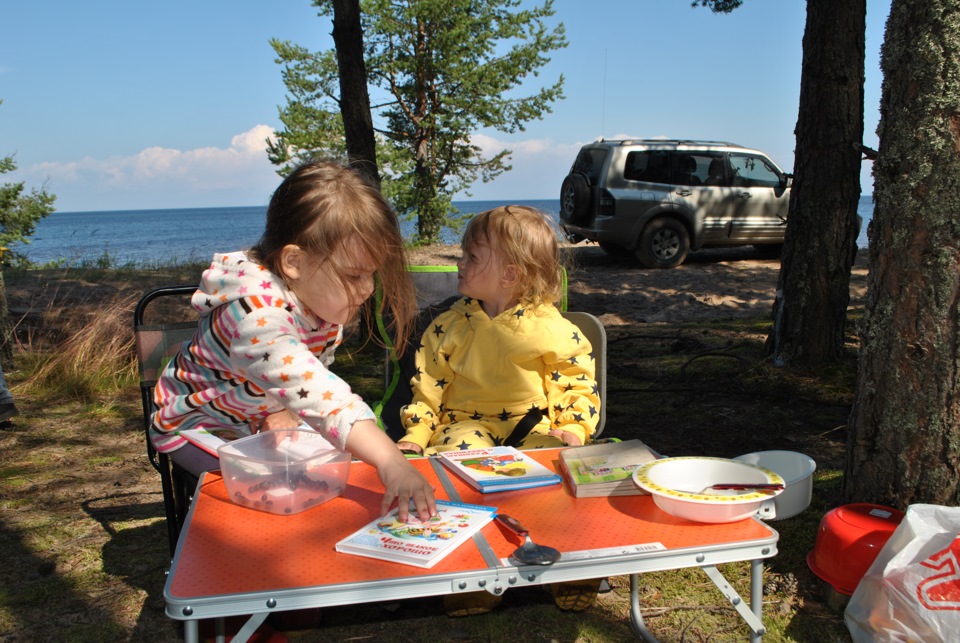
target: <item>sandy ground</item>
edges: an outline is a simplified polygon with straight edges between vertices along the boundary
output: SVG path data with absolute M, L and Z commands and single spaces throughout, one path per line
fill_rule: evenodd
M 780 269 L 779 260 L 763 258 L 753 247 L 724 248 L 705 250 L 691 254 L 683 265 L 673 270 L 654 270 L 642 268 L 632 257 L 609 257 L 594 244 L 583 243 L 565 246 L 569 254 L 569 309 L 593 312 L 608 327 L 638 323 L 674 322 L 749 316 L 766 313 L 772 310 Z M 422 265 L 454 263 L 460 254 L 459 246 L 440 246 L 413 250 L 410 262 Z M 851 306 L 861 306 L 866 292 L 867 269 L 862 250 L 851 274 Z

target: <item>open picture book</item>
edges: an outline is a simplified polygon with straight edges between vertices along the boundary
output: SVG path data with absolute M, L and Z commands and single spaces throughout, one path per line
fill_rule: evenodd
M 338 552 L 379 559 L 426 568 L 432 567 L 467 540 L 495 517 L 496 507 L 459 503 L 438 499 L 436 503 L 438 514 L 426 521 L 419 520 L 411 502 L 410 514 L 406 522 L 399 521 L 396 507 L 386 516 L 375 519 L 349 536 L 336 543 L 335 548 Z

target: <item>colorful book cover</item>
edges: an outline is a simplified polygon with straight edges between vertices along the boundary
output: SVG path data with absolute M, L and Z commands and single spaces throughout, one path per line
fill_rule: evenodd
M 377 518 L 335 545 L 335 551 L 426 568 L 432 567 L 493 519 L 496 513 L 496 507 L 458 503 L 437 499 L 437 515 L 426 521 L 419 521 L 411 504 L 411 512 L 406 522 L 399 521 L 396 508 L 385 517 Z
M 643 493 L 632 481 L 633 470 L 657 458 L 656 454 L 640 440 L 628 440 L 621 442 L 612 442 L 565 449 L 560 452 L 561 468 L 576 496 L 593 495 L 614 495 L 637 494 Z
M 498 446 L 481 449 L 442 452 L 438 456 L 444 465 L 471 486 L 483 493 L 520 489 L 558 484 L 561 480 L 559 475 L 517 449 L 507 446 Z

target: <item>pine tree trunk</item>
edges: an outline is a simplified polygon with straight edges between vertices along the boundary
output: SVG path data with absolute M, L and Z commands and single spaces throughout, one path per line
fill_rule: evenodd
M 14 341 L 13 330 L 10 322 L 6 295 L 4 275 L 0 270 L 0 364 L 4 371 L 9 371 L 12 367 L 12 360 Z
M 864 46 L 866 0 L 808 0 L 805 33 L 793 184 L 777 295 L 774 305 L 774 327 L 768 340 L 768 352 L 778 362 L 814 368 L 837 360 L 843 352 L 851 267 L 855 256 L 858 231 L 857 208 L 860 195 L 860 177 L 863 118 Z
M 959 504 L 957 469 L 960 459 L 960 340 L 957 327 L 960 313 L 960 66 L 960 4 L 955 0 L 893 0 L 882 53 L 883 84 L 878 156 L 875 165 L 875 209 L 870 231 L 870 267 L 856 398 L 851 416 L 843 494 L 845 501 L 869 500 L 902 508 L 912 503 Z
M 333 32 L 339 71 L 341 116 L 344 124 L 346 147 L 350 161 L 379 187 L 380 183 L 376 154 L 376 146 L 371 114 L 364 57 L 363 34 L 361 25 L 359 0 L 333 0 L 334 13 Z

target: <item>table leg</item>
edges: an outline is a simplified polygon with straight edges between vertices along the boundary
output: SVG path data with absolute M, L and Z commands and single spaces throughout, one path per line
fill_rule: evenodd
M 760 559 L 750 560 L 751 568 L 751 594 L 750 599 L 751 605 L 751 609 L 758 619 L 762 619 L 763 578 L 763 561 Z M 750 643 L 759 643 L 763 634 L 751 630 Z
M 636 634 L 647 643 L 658 643 L 658 641 L 646 627 L 644 621 L 642 613 L 640 609 L 639 601 L 638 574 L 630 574 L 630 581 L 631 619 L 631 624 Z
M 199 622 L 196 620 L 183 621 L 185 643 L 198 643 L 199 639 Z

